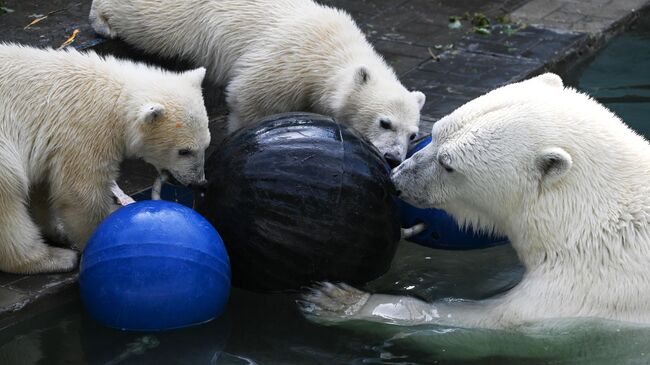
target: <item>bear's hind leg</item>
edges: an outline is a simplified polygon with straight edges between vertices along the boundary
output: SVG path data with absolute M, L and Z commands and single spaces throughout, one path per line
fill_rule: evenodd
M 50 273 L 71 271 L 76 267 L 78 260 L 78 253 L 72 250 L 48 246 L 44 241 L 38 228 L 32 219 L 27 208 L 28 188 L 27 176 L 20 167 L 19 159 L 8 158 L 0 161 L 0 214 L 0 271 L 18 274 Z M 8 153 L 10 157 L 13 151 L 5 151 L 6 146 L 0 153 Z
M 49 190 L 46 184 L 39 184 L 38 186 L 34 186 L 30 191 L 29 198 L 29 208 L 30 214 L 43 235 L 46 239 L 56 243 L 57 246 L 71 246 L 71 244 L 64 233 L 62 221 L 55 215 L 55 213 L 51 207 L 49 196 Z
M 52 194 L 53 208 L 62 221 L 67 238 L 82 251 L 98 224 L 110 214 L 117 207 L 113 203 L 113 196 L 110 189 L 113 179 L 100 176 L 95 173 L 70 171 L 61 169 L 55 179 L 51 193 Z M 87 179 L 80 182 L 75 176 L 95 176 L 96 180 Z

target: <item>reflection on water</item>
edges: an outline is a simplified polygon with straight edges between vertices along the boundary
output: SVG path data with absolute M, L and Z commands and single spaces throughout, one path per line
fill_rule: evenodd
M 158 364 L 179 363 L 176 359 L 180 359 L 187 364 L 207 364 L 214 363 L 224 347 L 229 325 L 225 319 L 220 319 L 207 325 L 190 328 L 183 331 L 174 331 L 162 333 L 126 333 L 103 327 L 85 315 L 78 299 L 78 293 L 74 293 L 72 300 L 68 303 L 45 314 L 21 323 L 14 328 L 3 331 L 0 335 L 0 364 L 104 364 L 108 365 L 123 364 L 139 364 L 143 363 Z
M 384 342 L 383 347 L 394 354 L 401 353 L 418 354 L 409 357 L 409 363 L 472 364 L 586 364 L 594 365 L 627 364 L 650 364 L 650 328 L 615 322 L 588 318 L 586 319 L 563 319 L 532 324 L 511 330 L 487 330 L 467 329 L 426 326 L 397 330 L 389 328 L 383 329 L 388 336 L 393 331 L 394 335 Z
M 218 320 L 199 327 L 163 333 L 125 333 L 101 327 L 85 316 L 75 292 L 69 302 L 43 315 L 20 323 L 0 333 L 0 364 L 73 364 L 217 364 L 221 365 L 272 364 L 586 364 L 650 364 L 650 328 L 596 319 L 565 319 L 531 324 L 510 330 L 484 330 L 430 326 L 402 327 L 372 323 L 354 322 L 342 327 L 324 327 L 304 321 L 294 304 L 295 296 L 282 294 L 260 294 L 234 289 L 226 315 Z M 472 299 L 486 298 L 507 290 L 517 284 L 523 270 L 510 246 L 463 252 L 434 250 L 402 242 L 390 273 L 367 286 L 372 291 L 415 296 L 428 300 L 450 297 Z M 650 21 L 647 16 L 637 29 L 614 40 L 600 55 L 568 77 L 570 83 L 590 93 L 613 110 L 640 133 L 650 135 L 648 120 L 650 112 Z
M 591 319 L 547 321 L 507 331 L 467 329 L 436 326 L 403 327 L 362 322 L 353 322 L 344 327 L 326 327 L 313 324 L 303 319 L 294 305 L 295 296 L 283 294 L 263 294 L 234 290 L 227 312 L 222 318 L 202 326 L 164 333 L 126 333 L 102 327 L 85 315 L 74 292 L 69 303 L 0 333 L 0 364 L 156 364 L 215 364 L 219 365 L 260 364 L 610 364 L 639 364 L 650 352 L 650 329 L 614 322 Z M 415 295 L 428 300 L 446 297 L 480 299 L 507 290 L 519 280 L 523 270 L 510 246 L 463 252 L 434 250 L 402 242 L 394 267 L 381 279 L 368 285 L 372 290 Z
M 569 75 L 566 81 L 577 88 L 586 92 L 605 105 L 635 130 L 648 138 L 650 132 L 650 17 L 646 15 L 641 17 L 632 30 L 614 39 L 591 61 L 580 66 Z

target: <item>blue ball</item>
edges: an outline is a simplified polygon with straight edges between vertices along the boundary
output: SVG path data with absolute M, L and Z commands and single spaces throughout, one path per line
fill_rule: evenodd
M 476 233 L 470 229 L 465 230 L 458 226 L 456 220 L 444 211 L 439 209 L 421 209 L 411 205 L 400 199 L 399 204 L 402 227 L 407 228 L 411 227 L 419 223 L 424 223 L 428 226 L 424 231 L 406 240 L 432 248 L 458 250 L 477 249 L 484 248 L 506 243 L 508 242 L 507 238 Z M 431 136 L 428 136 L 413 147 L 407 155 L 407 158 L 428 145 L 431 141 Z
M 79 281 L 82 300 L 87 311 L 95 320 L 109 327 L 125 330 L 156 331 L 185 327 L 206 322 L 222 314 L 225 309 L 229 295 L 231 278 L 229 259 L 222 240 L 211 224 L 195 211 L 179 204 L 165 201 L 142 201 L 121 208 L 112 214 L 97 227 L 82 256 Z

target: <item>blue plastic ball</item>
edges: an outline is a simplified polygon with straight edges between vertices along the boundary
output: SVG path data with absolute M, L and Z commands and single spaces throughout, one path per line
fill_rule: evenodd
M 220 315 L 225 310 L 230 290 L 231 274 L 228 256 L 220 236 L 210 223 L 193 210 L 179 204 L 165 201 L 142 201 L 121 208 L 112 214 L 97 227 L 82 256 L 79 281 L 82 300 L 87 311 L 95 320 L 109 327 L 126 330 L 155 331 L 185 327 L 206 322 Z
M 485 248 L 509 242 L 506 237 L 499 237 L 476 233 L 470 229 L 465 230 L 458 226 L 456 220 L 444 211 L 439 209 L 420 209 L 400 200 L 399 204 L 402 227 L 407 228 L 411 227 L 419 223 L 425 223 L 427 227 L 424 231 L 407 239 L 409 241 L 432 248 L 458 250 L 476 249 Z M 413 147 L 407 155 L 407 158 L 423 148 L 431 142 L 431 136 L 428 136 Z

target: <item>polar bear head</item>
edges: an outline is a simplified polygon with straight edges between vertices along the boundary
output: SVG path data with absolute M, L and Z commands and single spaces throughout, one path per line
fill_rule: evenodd
M 462 223 L 481 229 L 509 235 L 516 231 L 513 226 L 522 224 L 539 229 L 545 226 L 559 228 L 558 222 L 575 226 L 565 231 L 577 230 L 580 225 L 587 231 L 596 226 L 593 222 L 599 214 L 606 220 L 607 215 L 619 210 L 617 200 L 630 199 L 630 185 L 624 180 L 639 173 L 638 163 L 629 160 L 643 161 L 648 151 L 647 142 L 624 125 L 614 114 L 587 96 L 564 86 L 557 75 L 545 74 L 528 80 L 502 87 L 467 103 L 437 122 L 432 129 L 432 142 L 393 171 L 392 179 L 405 200 L 421 207 L 436 207 L 448 211 Z
M 204 67 L 178 74 L 165 72 L 163 77 L 155 77 L 144 82 L 141 88 L 131 92 L 131 107 L 135 112 L 128 113 L 132 127 L 129 132 L 127 149 L 130 155 L 141 158 L 156 167 L 159 172 L 166 171 L 184 185 L 193 184 L 200 185 L 205 183 L 204 166 L 204 155 L 210 141 L 210 132 L 208 128 L 208 118 L 202 97 L 201 84 L 205 74 Z
M 425 102 L 425 95 L 418 91 L 408 91 L 397 79 L 392 70 L 385 66 L 368 67 L 363 65 L 359 65 L 347 71 L 346 82 L 341 84 L 339 94 L 341 98 L 336 117 L 362 133 L 380 152 L 389 164 L 394 167 L 403 161 L 406 155 L 409 144 L 416 136 L 419 130 L 420 111 Z

